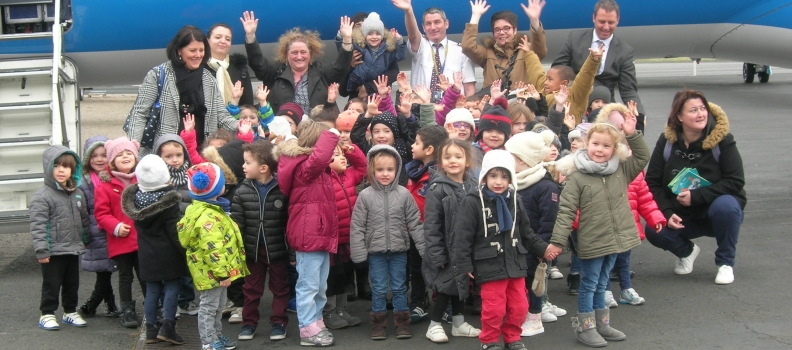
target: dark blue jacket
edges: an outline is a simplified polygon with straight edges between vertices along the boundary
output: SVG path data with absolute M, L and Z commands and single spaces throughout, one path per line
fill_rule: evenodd
M 535 233 L 546 242 L 549 242 L 552 235 L 553 229 L 559 209 L 559 199 L 561 190 L 558 184 L 552 178 L 551 174 L 546 172 L 545 176 L 536 183 L 524 189 L 518 191 L 528 216 L 531 228 Z

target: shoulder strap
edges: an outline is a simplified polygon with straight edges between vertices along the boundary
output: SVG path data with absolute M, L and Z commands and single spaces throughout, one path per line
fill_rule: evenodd
M 668 161 L 670 157 L 672 148 L 672 144 L 667 140 L 665 144 L 663 155 L 665 161 L 668 162 Z
M 716 161 L 717 162 L 719 163 L 720 152 L 720 148 L 718 143 L 711 151 Z
M 160 108 L 160 98 L 162 93 L 164 82 L 165 73 L 164 70 L 164 64 L 162 64 L 158 66 L 159 70 L 158 92 L 157 100 L 155 102 L 155 106 L 156 108 Z

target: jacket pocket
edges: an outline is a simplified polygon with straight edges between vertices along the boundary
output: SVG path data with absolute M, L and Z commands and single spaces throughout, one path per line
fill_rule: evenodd
M 526 259 L 529 252 L 528 251 L 522 244 L 522 242 L 518 242 L 516 246 L 518 253 L 516 257 L 519 268 L 522 269 L 527 270 L 528 266 L 527 261 Z
M 501 264 L 498 260 L 499 253 L 496 246 L 491 246 L 475 251 L 473 259 L 474 259 L 474 276 L 477 278 L 481 277 L 482 278 L 489 276 L 497 275 L 502 270 Z

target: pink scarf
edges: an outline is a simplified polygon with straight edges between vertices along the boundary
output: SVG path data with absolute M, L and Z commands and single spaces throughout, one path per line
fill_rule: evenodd
M 123 185 L 125 187 L 129 186 L 135 178 L 135 174 L 134 172 L 127 174 L 115 171 L 111 171 L 112 176 L 120 181 Z

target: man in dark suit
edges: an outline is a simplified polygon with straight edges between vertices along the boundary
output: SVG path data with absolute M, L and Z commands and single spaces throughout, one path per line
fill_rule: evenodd
M 572 31 L 562 49 L 552 65 L 568 65 L 578 74 L 589 53 L 589 48 L 597 49 L 601 46 L 605 46 L 605 52 L 595 80 L 595 85 L 603 85 L 609 89 L 613 101 L 614 89 L 618 87 L 623 102 L 635 101 L 639 114 L 638 118 L 639 129 L 643 131 L 644 117 L 644 109 L 637 92 L 637 84 L 633 54 L 633 48 L 614 35 L 619 19 L 619 8 L 614 0 L 599 0 L 595 6 L 593 15 L 594 29 Z

